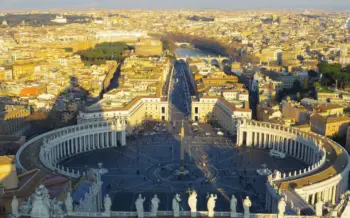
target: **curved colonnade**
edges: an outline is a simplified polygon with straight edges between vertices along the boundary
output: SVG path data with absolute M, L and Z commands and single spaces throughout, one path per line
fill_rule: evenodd
M 101 121 L 81 124 L 80 124 L 54 130 L 38 136 L 30 140 L 23 145 L 16 154 L 16 162 L 18 167 L 26 171 L 26 169 L 22 166 L 20 157 L 24 150 L 30 146 L 34 146 L 34 144 L 39 144 L 40 148 L 39 157 L 42 164 L 48 169 L 69 177 L 78 178 L 82 174 L 78 171 L 71 169 L 59 165 L 57 164 L 63 160 L 82 153 L 94 150 L 102 149 L 110 147 L 122 146 L 126 145 L 126 123 L 123 121 L 118 119 L 116 120 Z
M 277 124 L 243 120 L 238 124 L 237 141 L 237 146 L 242 146 L 255 147 L 265 149 L 273 149 L 284 153 L 303 162 L 308 165 L 305 169 L 286 173 L 276 172 L 269 177 L 269 183 L 274 187 L 276 187 L 275 191 L 280 193 L 293 192 L 297 194 L 300 199 L 312 206 L 319 200 L 333 204 L 337 202 L 348 187 L 348 181 L 350 166 L 350 159 L 348 154 L 344 148 L 335 142 L 328 138 L 314 133 L 306 133 L 296 129 L 282 126 Z M 280 196 L 276 193 L 270 194 L 267 192 L 266 201 L 267 209 L 276 208 L 276 200 L 273 196 Z

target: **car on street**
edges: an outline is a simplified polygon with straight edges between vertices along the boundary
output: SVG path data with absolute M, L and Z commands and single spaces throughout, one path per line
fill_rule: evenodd
M 286 154 L 282 152 L 272 149 L 273 150 L 270 150 L 269 156 L 272 157 L 281 158 L 279 159 L 284 159 L 286 156 Z

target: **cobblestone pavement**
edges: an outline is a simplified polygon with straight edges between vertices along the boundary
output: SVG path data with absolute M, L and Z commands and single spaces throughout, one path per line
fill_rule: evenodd
M 146 211 L 150 209 L 150 200 L 155 193 L 161 201 L 159 210 L 171 210 L 171 202 L 175 193 L 180 193 L 182 198 L 182 206 L 185 211 L 189 209 L 187 204 L 188 190 L 196 190 L 198 194 L 198 210 L 206 210 L 206 196 L 210 193 L 218 193 L 216 211 L 229 211 L 229 200 L 233 193 L 239 201 L 249 195 L 253 203 L 252 211 L 258 212 L 263 211 L 266 177 L 257 175 L 256 170 L 261 168 L 261 164 L 266 164 L 269 169 L 273 170 L 277 169 L 286 173 L 306 167 L 303 163 L 289 157 L 284 160 L 270 158 L 267 150 L 240 148 L 236 148 L 231 141 L 224 138 L 213 137 L 199 138 L 186 137 L 185 152 L 185 161 L 191 172 L 189 176 L 175 176 L 173 172 L 179 164 L 180 142 L 169 134 L 163 133 L 162 135 L 152 136 L 145 136 L 129 143 L 127 146 L 95 151 L 76 156 L 63 162 L 64 165 L 81 171 L 90 168 L 96 168 L 100 161 L 109 172 L 102 177 L 104 183 L 103 188 L 103 193 L 109 193 L 113 199 L 112 210 L 125 211 L 135 210 L 135 201 L 138 193 L 142 193 L 146 198 L 145 207 Z M 238 207 L 238 212 L 243 210 Z

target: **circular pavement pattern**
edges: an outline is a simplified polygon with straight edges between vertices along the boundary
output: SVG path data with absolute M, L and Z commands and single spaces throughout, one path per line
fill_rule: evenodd
M 278 170 L 286 173 L 304 168 L 306 165 L 290 157 L 283 160 L 270 158 L 268 150 L 251 148 L 235 147 L 233 142 L 225 138 L 205 137 L 197 139 L 190 137 L 185 137 L 185 165 L 190 174 L 178 176 L 173 173 L 179 168 L 180 142 L 168 133 L 164 133 L 154 136 L 142 136 L 122 147 L 111 148 L 84 153 L 60 162 L 65 166 L 86 172 L 89 168 L 98 168 L 98 163 L 103 163 L 103 167 L 109 171 L 102 176 L 104 194 L 109 193 L 113 200 L 112 211 L 135 211 L 135 200 L 140 192 L 146 199 L 144 206 L 146 211 L 150 210 L 151 205 L 150 201 L 154 194 L 158 195 L 160 202 L 159 210 L 172 210 L 171 205 L 172 199 L 176 193 L 180 193 L 182 200 L 181 205 L 184 210 L 189 210 L 187 203 L 188 194 L 189 190 L 196 190 L 198 194 L 198 210 L 206 210 L 206 203 L 208 194 L 213 193 L 218 194 L 218 198 L 215 211 L 229 211 L 229 200 L 234 193 L 239 202 L 237 211 L 242 212 L 242 200 L 248 195 L 252 200 L 253 205 L 250 211 L 259 212 L 264 212 L 266 176 L 261 176 L 256 172 L 265 164 L 271 170 Z

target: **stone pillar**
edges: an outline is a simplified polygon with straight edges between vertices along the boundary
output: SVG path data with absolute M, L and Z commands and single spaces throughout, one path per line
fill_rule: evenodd
M 303 146 L 302 146 L 301 142 L 298 142 L 299 148 L 299 157 L 298 155 L 299 159 L 302 159 L 303 150 Z
M 58 160 L 61 160 L 62 159 L 60 147 L 61 145 L 61 143 L 60 143 L 56 146 L 57 148 Z
M 78 140 L 79 142 L 79 152 L 82 152 L 83 150 L 82 137 L 83 136 L 79 136 Z
M 77 137 L 74 139 L 75 143 L 75 147 L 74 145 L 75 149 L 75 154 L 80 153 L 80 149 L 79 138 Z
M 103 147 L 101 148 L 105 147 L 105 141 L 106 133 L 104 132 L 102 133 L 101 134 L 102 138 L 101 136 L 101 146 L 99 147 Z
M 55 148 L 57 147 L 52 147 L 51 151 L 52 149 L 53 158 L 53 162 L 56 162 L 56 155 Z
M 111 133 L 111 142 L 110 146 L 115 146 L 116 144 L 116 132 L 113 130 Z
M 284 137 L 279 137 L 280 139 L 280 148 L 279 148 L 281 152 L 285 153 L 284 152 L 285 146 Z
M 269 148 L 274 149 L 275 149 L 275 138 L 273 134 L 270 134 L 271 143 L 270 141 L 271 147 Z
M 336 186 L 333 186 L 332 189 L 332 197 L 331 202 L 334 206 L 335 203 L 336 197 Z
M 329 198 L 328 200 L 328 188 L 325 188 L 323 192 L 323 200 L 322 198 L 323 202 L 328 202 Z
M 312 165 L 313 163 L 313 149 L 311 148 L 309 148 L 309 160 L 308 161 L 309 165 Z
M 126 130 L 122 130 L 121 133 L 121 145 L 124 146 L 126 145 Z
M 67 157 L 66 146 L 66 140 L 65 142 L 64 140 L 63 145 L 62 147 L 64 148 L 62 148 L 64 157 L 66 158 Z
M 254 143 L 251 144 L 254 146 L 258 146 L 259 144 L 257 140 L 258 140 L 258 133 L 256 132 L 252 132 L 253 135 L 254 133 Z
M 83 136 L 82 137 L 82 141 L 83 151 L 86 151 L 87 150 L 87 146 L 86 137 L 85 135 Z
M 73 139 L 70 139 L 70 154 L 72 157 L 73 153 L 73 149 L 74 143 Z
M 239 131 L 239 135 L 238 146 L 242 146 L 243 142 L 243 138 L 244 136 L 243 131 Z
M 315 204 L 316 193 L 314 193 L 312 194 L 311 205 L 314 206 Z
M 305 150 L 304 159 L 305 163 L 308 163 L 308 159 L 309 149 L 307 145 L 305 145 Z
M 293 152 L 292 145 L 292 140 L 288 138 L 287 140 L 288 144 L 288 154 L 291 155 L 292 155 L 292 150 Z
M 63 147 L 62 143 L 59 143 L 59 147 L 60 157 L 62 160 L 64 158 L 62 150 L 62 145 Z
M 270 150 L 273 146 L 272 141 L 272 135 L 270 134 L 268 134 L 268 147 Z

